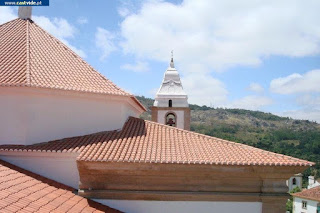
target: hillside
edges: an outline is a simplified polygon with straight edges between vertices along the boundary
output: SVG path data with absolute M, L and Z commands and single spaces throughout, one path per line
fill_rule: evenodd
M 307 120 L 297 120 L 286 117 L 282 117 L 268 113 L 239 109 L 232 109 L 212 108 L 205 106 L 200 106 L 191 104 L 191 130 L 200 133 L 225 139 L 254 146 L 259 148 L 300 158 L 312 161 L 317 163 L 314 169 L 306 171 L 304 175 L 310 175 L 311 173 L 315 175 L 320 174 L 320 125 L 315 122 L 311 122 Z M 137 96 L 137 99 L 149 110 L 140 116 L 145 119 L 150 120 L 151 116 L 150 108 L 153 103 L 153 99 Z

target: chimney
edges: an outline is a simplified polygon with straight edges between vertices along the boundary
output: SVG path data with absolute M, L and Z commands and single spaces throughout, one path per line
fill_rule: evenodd
M 32 11 L 32 7 L 30 6 L 20 6 L 18 10 L 18 17 L 21 19 L 25 19 L 23 20 L 30 19 L 31 19 Z

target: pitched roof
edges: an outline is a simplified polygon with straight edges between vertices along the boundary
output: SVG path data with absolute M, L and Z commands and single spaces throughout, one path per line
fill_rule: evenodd
M 72 192 L 74 189 L 67 186 L 17 167 L 4 161 L 0 160 L 0 212 L 120 212 L 109 207 L 77 195 Z
M 318 201 L 320 202 L 320 186 L 315 187 L 310 189 L 303 190 L 303 191 L 292 194 L 293 196 L 302 198 L 307 199 Z
M 152 163 L 202 164 L 231 165 L 256 165 L 297 166 L 310 166 L 315 163 L 263 150 L 246 145 L 204 135 L 149 121 L 146 121 L 138 118 L 130 117 L 121 130 L 117 131 L 102 132 L 94 134 L 63 139 L 50 142 L 25 146 L 9 145 L 1 145 L 0 150 L 5 151 L 28 151 L 51 152 L 56 152 L 79 153 L 78 160 L 91 161 L 141 162 Z
M 41 28 L 31 20 L 23 20 L 18 18 L 4 24 L 0 25 L 0 86 L 20 86 L 66 90 L 104 94 L 127 96 L 131 97 L 140 107 L 144 108 L 136 99 L 134 96 L 126 92 L 118 87 L 108 79 L 98 72 L 60 41 Z

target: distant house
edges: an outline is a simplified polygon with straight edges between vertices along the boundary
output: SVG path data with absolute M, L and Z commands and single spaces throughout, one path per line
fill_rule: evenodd
M 317 186 L 312 188 L 304 190 L 301 192 L 296 193 L 292 194 L 293 198 L 293 213 L 320 213 L 320 186 Z
M 308 179 L 308 189 L 313 188 L 317 186 L 320 186 L 320 182 L 319 179 L 315 179 L 315 177 L 313 176 L 309 176 Z
M 289 178 L 291 179 L 287 180 L 287 185 L 289 190 L 288 190 L 289 192 L 293 189 L 297 187 L 300 189 L 302 189 L 302 176 L 304 176 L 301 173 L 297 174 L 296 174 L 293 176 Z

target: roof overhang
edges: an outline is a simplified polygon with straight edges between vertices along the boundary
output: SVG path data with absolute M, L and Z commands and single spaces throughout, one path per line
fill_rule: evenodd
M 316 198 L 305 196 L 300 195 L 296 195 L 294 193 L 289 195 L 293 195 L 291 196 L 295 197 L 303 199 L 311 200 L 315 201 L 320 202 L 320 198 Z

